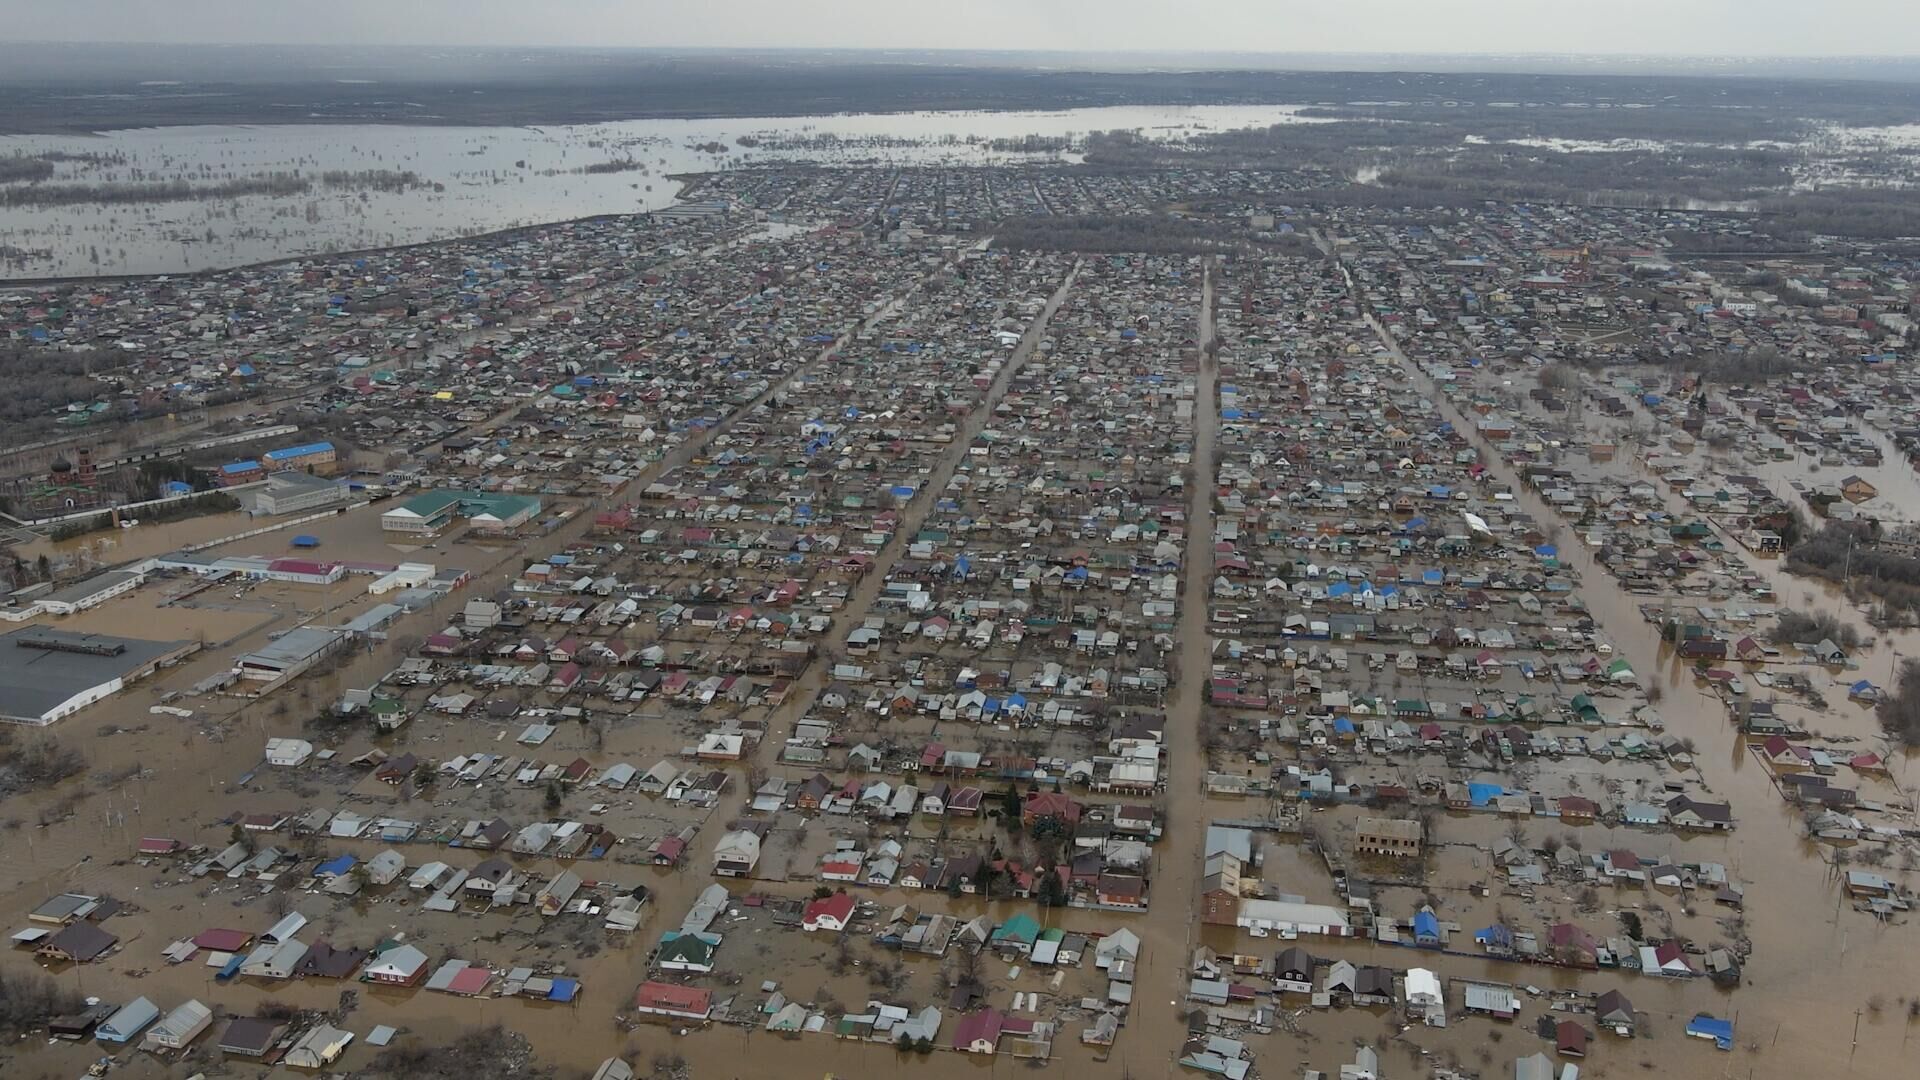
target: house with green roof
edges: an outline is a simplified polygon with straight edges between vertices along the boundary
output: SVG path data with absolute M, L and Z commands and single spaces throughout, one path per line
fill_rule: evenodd
M 721 937 L 715 934 L 687 933 L 676 930 L 664 933 L 655 954 L 654 965 L 662 970 L 710 973 Z
M 1041 928 L 1035 919 L 1024 913 L 1018 913 L 993 931 L 990 937 L 990 944 L 993 948 L 1012 950 L 1024 953 L 1029 952 L 1039 935 Z
M 395 730 L 406 722 L 408 715 L 402 702 L 394 698 L 383 696 L 377 696 L 372 699 L 369 708 L 378 730 L 389 731 Z

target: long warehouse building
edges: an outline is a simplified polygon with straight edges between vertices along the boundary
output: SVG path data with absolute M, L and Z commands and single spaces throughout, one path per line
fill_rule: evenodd
M 46 726 L 108 697 L 160 667 L 190 655 L 201 647 L 194 641 L 158 641 L 73 632 L 35 625 L 0 636 L 0 721 Z

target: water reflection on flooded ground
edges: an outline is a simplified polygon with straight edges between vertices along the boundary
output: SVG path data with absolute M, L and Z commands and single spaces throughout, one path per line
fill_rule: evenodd
M 1176 139 L 1199 132 L 1300 121 L 1296 106 L 1127 106 L 1040 112 L 950 112 L 688 120 L 642 120 L 552 127 L 486 128 L 319 125 L 161 128 L 111 132 L 96 137 L 18 136 L 0 138 L 0 155 L 57 151 L 67 155 L 48 184 L 122 185 L 182 179 L 197 187 L 293 173 L 316 182 L 306 193 L 144 203 L 0 206 L 0 245 L 44 255 L 0 270 L 0 277 L 30 278 L 191 272 L 321 252 L 396 246 L 580 217 L 650 211 L 670 205 L 681 186 L 672 176 L 774 162 L 978 165 L 1067 160 L 1055 149 L 1033 152 L 991 146 L 989 140 L 1073 136 L 1108 130 L 1134 130 L 1149 138 Z M 414 174 L 419 184 L 400 190 L 317 182 L 325 173 Z M 618 171 L 585 172 L 619 162 Z

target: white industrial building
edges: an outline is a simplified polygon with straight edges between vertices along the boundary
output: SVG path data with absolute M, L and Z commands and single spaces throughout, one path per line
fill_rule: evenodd
M 95 606 L 117 596 L 133 591 L 144 581 L 144 574 L 131 571 L 108 571 L 93 576 L 40 597 L 36 602 L 43 611 L 56 615 L 70 615 Z
M 346 503 L 350 493 L 346 485 L 337 481 L 298 471 L 281 471 L 268 476 L 263 487 L 254 492 L 255 513 L 259 515 L 282 515 L 316 510 Z

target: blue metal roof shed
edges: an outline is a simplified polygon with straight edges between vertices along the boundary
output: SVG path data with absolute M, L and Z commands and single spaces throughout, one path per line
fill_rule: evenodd
M 1732 1050 L 1734 1026 L 1731 1020 L 1718 1019 L 1703 1013 L 1693 1017 L 1688 1024 L 1686 1031 L 1689 1036 L 1713 1040 L 1719 1050 Z

